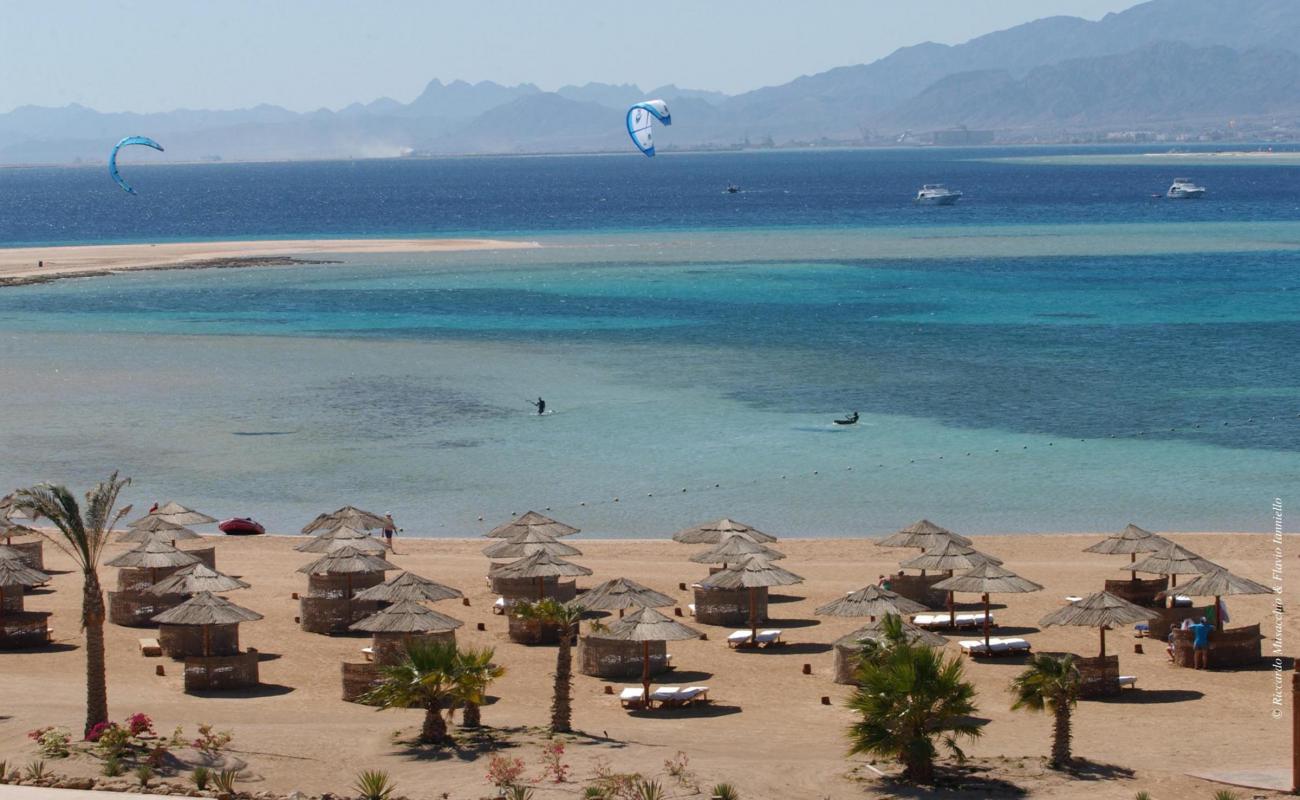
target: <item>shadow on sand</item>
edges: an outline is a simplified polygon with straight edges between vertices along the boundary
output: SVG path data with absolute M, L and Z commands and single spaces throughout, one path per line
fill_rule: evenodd
M 1193 701 L 1203 698 L 1205 693 L 1195 690 L 1167 689 L 1144 689 L 1136 688 L 1122 691 L 1121 694 L 1107 697 L 1095 698 L 1095 702 L 1114 704 L 1164 704 Z
M 262 683 L 253 688 L 237 690 L 204 690 L 186 692 L 191 696 L 204 698 L 236 700 L 278 696 L 285 695 L 296 691 L 295 687 L 270 683 Z

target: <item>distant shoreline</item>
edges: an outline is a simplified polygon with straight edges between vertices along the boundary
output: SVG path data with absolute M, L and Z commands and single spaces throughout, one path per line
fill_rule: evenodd
M 420 253 L 529 249 L 541 247 L 537 241 L 482 239 L 325 239 L 210 242 L 178 242 L 158 244 L 130 244 L 0 248 L 0 287 L 39 284 L 67 278 L 105 276 L 129 271 L 211 269 L 339 263 L 310 257 L 324 255 Z

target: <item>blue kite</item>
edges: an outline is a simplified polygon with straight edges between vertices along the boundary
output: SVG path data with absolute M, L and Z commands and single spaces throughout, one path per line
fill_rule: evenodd
M 655 153 L 652 135 L 653 120 L 658 120 L 662 125 L 672 125 L 670 112 L 665 102 L 661 98 L 637 103 L 631 106 L 627 113 L 627 130 L 635 145 L 648 157 L 653 157 Z
M 135 190 L 122 178 L 118 170 L 116 161 L 119 150 L 125 146 L 136 145 L 147 146 L 163 153 L 164 148 L 152 139 L 142 136 L 129 136 L 120 140 L 113 148 L 109 158 L 109 169 L 111 177 L 126 193 L 137 194 Z

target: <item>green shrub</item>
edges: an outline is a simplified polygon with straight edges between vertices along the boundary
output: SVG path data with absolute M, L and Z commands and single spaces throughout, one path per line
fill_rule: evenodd
M 389 800 L 395 788 L 387 772 L 378 770 L 364 770 L 358 774 L 354 787 L 360 793 L 360 800 Z
M 141 764 L 134 769 L 134 774 L 141 788 L 147 787 L 149 782 L 155 775 L 155 770 L 147 764 Z
M 712 796 L 713 800 L 739 800 L 739 794 L 735 787 L 727 783 L 721 783 L 714 786 L 712 790 Z
M 1239 800 L 1239 795 L 1236 793 L 1226 789 L 1215 791 L 1214 800 Z
M 534 793 L 533 788 L 518 785 L 514 785 L 507 788 L 504 796 L 506 800 L 532 800 Z
M 662 787 L 657 781 L 651 780 L 641 780 L 636 785 L 636 800 L 665 800 L 666 796 Z
M 239 770 L 235 769 L 224 769 L 212 775 L 211 781 L 219 792 L 226 794 L 234 793 L 236 783 L 238 778 Z
M 208 784 L 212 777 L 212 772 L 208 767 L 200 765 L 194 768 L 190 777 L 191 782 L 201 791 L 206 789 Z
M 44 760 L 34 760 L 29 762 L 26 768 L 26 778 L 30 780 L 38 780 L 47 777 L 49 774 Z
M 1152 800 L 1151 795 L 1147 791 L 1143 790 L 1136 793 L 1134 800 Z
M 102 774 L 107 777 L 117 777 L 123 774 L 125 769 L 119 757 L 114 756 L 106 759 L 101 770 Z

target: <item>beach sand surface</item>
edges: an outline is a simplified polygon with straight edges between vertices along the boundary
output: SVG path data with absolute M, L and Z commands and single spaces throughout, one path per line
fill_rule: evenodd
M 603 690 L 633 684 L 575 676 L 573 723 L 579 733 L 566 738 L 570 784 L 535 783 L 536 799 L 575 798 L 601 765 L 658 779 L 675 796 L 692 796 L 664 767 L 681 752 L 704 792 L 721 780 L 736 785 L 745 799 L 920 796 L 884 783 L 873 768 L 893 773 L 895 765 L 847 755 L 850 688 L 833 683 L 832 642 L 866 620 L 815 617 L 813 608 L 878 579 L 916 551 L 880 548 L 864 540 L 782 540 L 783 566 L 807 579 L 803 584 L 774 590 L 769 627 L 783 628 L 789 647 L 751 652 L 728 650 L 725 627 L 699 626 L 709 639 L 669 644 L 678 673 L 665 676 L 672 685 L 708 684 L 714 705 L 698 712 L 632 714 Z M 190 737 L 202 721 L 233 733 L 232 753 L 249 763 L 246 791 L 348 792 L 359 769 L 386 769 L 407 797 L 479 798 L 494 795 L 485 778 L 490 754 L 467 748 L 453 754 L 436 754 L 409 746 L 422 712 L 374 709 L 340 701 L 340 662 L 358 661 L 367 638 L 308 634 L 293 623 L 307 579 L 295 570 L 316 557 L 292 550 L 300 537 L 215 538 L 218 568 L 250 582 L 253 588 L 229 593 L 229 598 L 266 616 L 241 628 L 242 644 L 262 651 L 261 692 L 194 697 L 182 693 L 180 663 L 142 657 L 137 642 L 155 631 L 106 626 L 110 713 L 119 720 L 135 712 L 149 713 L 162 733 L 181 725 Z M 1163 645 L 1118 629 L 1107 636 L 1109 651 L 1121 654 L 1121 672 L 1138 676 L 1138 688 L 1108 702 L 1081 701 L 1075 714 L 1074 753 L 1088 762 L 1077 777 L 1053 773 L 1043 767 L 1052 729 L 1049 715 L 1010 711 L 1009 683 L 1023 666 L 1017 659 L 964 664 L 975 686 L 983 737 L 964 746 L 977 771 L 945 797 L 983 797 L 1002 793 L 990 781 L 1006 781 L 1035 797 L 1130 798 L 1141 789 L 1159 798 L 1212 796 L 1216 786 L 1185 774 L 1215 768 L 1242 770 L 1289 765 L 1290 712 L 1273 719 L 1274 672 L 1268 662 L 1249 670 L 1203 672 L 1174 668 L 1166 659 Z M 493 685 L 482 716 L 504 755 L 523 759 L 531 777 L 540 776 L 556 649 L 509 643 L 504 618 L 490 613 L 493 596 L 485 584 L 484 540 L 398 539 L 394 564 L 464 590 L 471 606 L 452 600 L 434 607 L 467 623 L 458 633 L 461 644 L 493 647 L 507 674 Z M 78 730 L 84 715 L 84 639 L 78 628 L 81 577 L 64 557 L 47 545 L 47 564 L 55 573 L 52 586 L 28 594 L 28 609 L 52 611 L 57 650 L 0 653 L 0 758 L 21 766 L 37 756 L 27 731 L 50 724 Z M 1001 634 L 1024 636 L 1040 651 L 1065 650 L 1094 656 L 1099 641 L 1095 629 L 1038 628 L 1037 620 L 1064 603 L 1063 596 L 1100 590 L 1105 579 L 1124 577 L 1125 558 L 1083 554 L 1101 535 L 976 536 L 975 546 L 1006 559 L 1008 569 L 1048 587 L 1039 593 L 993 597 Z M 583 540 L 567 539 L 585 554 L 574 559 L 596 571 L 580 587 L 624 575 L 671 595 L 684 611 L 691 598 L 677 587 L 703 578 L 707 569 L 685 559 L 700 549 L 664 541 Z M 1176 541 L 1242 575 L 1268 582 L 1275 548 L 1265 535 L 1183 534 Z M 1270 596 L 1231 598 L 1233 625 L 1260 622 L 1266 635 L 1273 633 Z M 96 775 L 98 761 L 75 758 L 49 762 L 55 773 Z M 1300 630 L 1286 621 L 1287 653 Z M 115 585 L 115 568 L 102 569 L 105 586 Z M 959 604 L 971 609 L 979 597 L 958 595 Z M 104 560 L 128 548 L 114 543 Z

